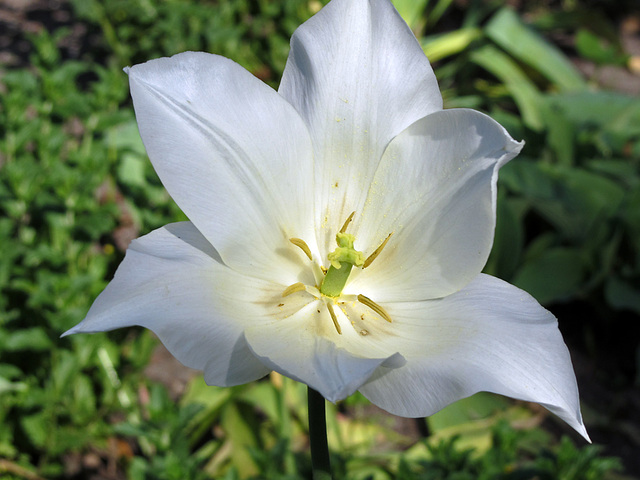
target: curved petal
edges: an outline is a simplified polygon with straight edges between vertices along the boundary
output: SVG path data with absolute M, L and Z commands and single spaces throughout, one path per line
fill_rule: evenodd
M 273 277 L 273 265 L 290 262 L 287 238 L 304 236 L 311 243 L 313 204 L 308 193 L 312 188 L 313 159 L 309 134 L 300 116 L 280 95 L 231 60 L 206 53 L 186 52 L 173 57 L 157 59 L 129 68 L 130 86 L 140 133 L 152 163 L 167 190 L 191 221 L 215 247 L 226 264 L 245 273 Z
M 369 254 L 392 232 L 390 241 L 377 259 L 365 270 L 356 275 L 348 288 L 380 301 L 415 301 L 445 296 L 459 290 L 480 273 L 486 262 L 493 243 L 496 215 L 496 186 L 499 168 L 518 154 L 523 145 L 514 141 L 503 127 L 489 117 L 473 110 L 456 109 L 437 112 L 419 120 L 395 138 L 388 147 L 371 185 L 364 210 L 355 223 L 357 246 Z
M 65 334 L 96 332 L 137 325 L 151 329 L 174 356 L 188 367 L 204 370 L 206 382 L 220 386 L 230 386 L 249 382 L 265 376 L 270 370 L 251 353 L 242 334 L 244 326 L 266 321 L 260 309 L 248 301 L 252 291 L 261 291 L 265 286 L 263 281 L 239 274 L 222 264 L 219 256 L 215 250 L 189 221 L 168 225 L 132 242 L 114 278 L 96 300 L 84 320 Z
M 541 404 L 565 421 L 588 440 L 588 436 L 581 418 L 577 385 L 569 354 L 558 329 L 555 317 L 536 302 L 530 295 L 499 279 L 481 274 L 461 291 L 443 299 L 420 302 L 394 303 L 390 311 L 394 319 L 396 336 L 386 336 L 377 342 L 388 342 L 387 351 L 399 350 L 407 361 L 403 367 L 391 370 L 382 366 L 360 390 L 373 403 L 394 414 L 411 417 L 429 416 L 449 404 L 480 391 L 487 391 Z
M 322 394 L 328 400 L 334 402 L 345 398 L 355 392 L 372 374 L 380 365 L 385 364 L 393 368 L 402 362 L 398 353 L 379 358 L 366 358 L 353 355 L 330 339 L 325 338 L 323 331 L 335 338 L 337 334 L 333 329 L 333 324 L 322 302 L 317 300 L 311 302 L 290 316 L 266 325 L 252 327 L 245 330 L 245 337 L 253 353 L 268 367 L 291 378 L 306 384 Z
M 372 175 L 385 147 L 392 138 L 418 119 L 442 108 L 442 100 L 435 77 L 427 59 L 412 32 L 388 0 L 333 0 L 295 32 L 291 41 L 291 49 L 279 91 L 303 116 L 312 135 L 317 162 L 315 168 L 317 200 L 318 242 L 323 253 L 333 250 L 335 231 L 352 211 L 360 211 Z

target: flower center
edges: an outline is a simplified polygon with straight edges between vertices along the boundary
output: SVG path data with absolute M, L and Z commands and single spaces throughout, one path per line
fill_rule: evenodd
M 337 233 L 336 238 L 338 248 L 327 256 L 331 264 L 319 289 L 322 294 L 329 297 L 339 297 L 343 290 L 352 268 L 354 266 L 360 267 L 364 265 L 364 254 L 354 249 L 355 236 L 347 233 Z
M 356 296 L 352 295 L 343 296 L 342 293 L 353 267 L 366 268 L 376 259 L 388 242 L 392 234 L 391 232 L 378 248 L 365 258 L 363 253 L 354 248 L 355 236 L 346 232 L 347 228 L 353 219 L 355 211 L 347 219 L 336 236 L 337 248 L 327 256 L 330 265 L 328 270 L 320 265 L 323 276 L 319 286 L 312 287 L 299 283 L 292 284 L 283 291 L 282 297 L 286 297 L 297 292 L 305 291 L 320 300 L 325 304 L 338 335 L 343 333 L 334 307 L 341 309 L 340 305 L 348 301 L 354 300 L 367 307 L 378 316 L 391 323 L 392 319 L 384 308 L 369 298 L 361 294 Z M 290 242 L 300 248 L 311 261 L 313 261 L 312 253 L 305 241 L 299 238 L 291 238 Z M 364 336 L 370 334 L 366 329 L 359 332 Z M 364 314 L 359 317 L 364 318 Z

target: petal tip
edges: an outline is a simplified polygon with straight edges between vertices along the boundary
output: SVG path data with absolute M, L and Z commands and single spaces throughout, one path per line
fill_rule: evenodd
M 69 329 L 60 335 L 60 338 L 79 333 L 82 333 L 83 329 L 81 328 L 82 322 Z

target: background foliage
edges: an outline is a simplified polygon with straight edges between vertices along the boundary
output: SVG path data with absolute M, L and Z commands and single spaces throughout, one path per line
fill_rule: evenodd
M 68 2 L 29 1 L 23 9 L 2 6 L 0 24 L 9 28 L 0 38 L 5 53 L 0 58 L 0 430 L 0 477 L 9 479 L 74 478 L 190 479 L 307 478 L 310 462 L 307 451 L 304 387 L 276 374 L 264 381 L 227 390 L 204 386 L 201 377 L 174 370 L 153 352 L 157 341 L 147 332 L 133 330 L 59 338 L 61 333 L 78 322 L 116 269 L 130 240 L 168 222 L 184 218 L 157 180 L 139 139 L 122 67 L 186 50 L 202 50 L 228 56 L 276 87 L 288 54 L 289 36 L 324 2 L 301 0 L 182 1 L 178 0 L 72 0 Z M 639 385 L 640 241 L 640 117 L 638 49 L 631 55 L 625 39 L 638 37 L 640 18 L 632 16 L 632 2 L 547 1 L 527 6 L 499 1 L 395 0 L 395 5 L 415 32 L 433 63 L 448 107 L 469 107 L 486 111 L 527 143 L 523 153 L 501 171 L 497 240 L 486 270 L 527 290 L 556 313 L 574 355 L 588 428 L 597 446 L 586 446 L 541 409 L 483 393 L 460 402 L 426 420 L 408 421 L 386 416 L 357 394 L 329 411 L 330 439 L 337 479 L 614 479 L 640 475 L 636 451 L 640 448 Z M 159 362 L 164 375 L 151 374 Z M 174 382 L 186 376 L 186 389 Z

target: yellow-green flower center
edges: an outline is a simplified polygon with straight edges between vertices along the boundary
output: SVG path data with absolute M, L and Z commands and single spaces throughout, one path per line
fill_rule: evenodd
M 337 248 L 327 256 L 330 265 L 328 270 L 320 266 L 322 271 L 319 275 L 325 274 L 315 287 L 305 285 L 299 282 L 289 286 L 282 293 L 283 298 L 298 292 L 306 291 L 320 300 L 325 304 L 338 335 L 343 333 L 336 312 L 340 310 L 345 301 L 355 301 L 367 307 L 384 320 L 391 323 L 391 318 L 384 308 L 369 298 L 361 294 L 343 296 L 343 291 L 353 267 L 367 268 L 380 253 L 392 236 L 391 232 L 378 248 L 366 258 L 363 253 L 354 248 L 355 236 L 345 232 L 354 216 L 355 212 L 349 216 L 340 230 L 336 235 Z M 297 238 L 291 238 L 290 242 L 302 250 L 312 263 L 313 257 L 310 249 L 304 240 Z M 362 330 L 361 335 L 369 334 L 366 330 Z M 345 300 L 349 297 L 353 300 Z
M 339 297 L 343 290 L 350 273 L 353 266 L 362 267 L 365 261 L 364 254 L 354 249 L 355 236 L 347 233 L 337 233 L 336 238 L 338 246 L 333 252 L 328 255 L 328 259 L 331 264 L 320 287 L 320 292 L 324 295 L 330 297 Z

